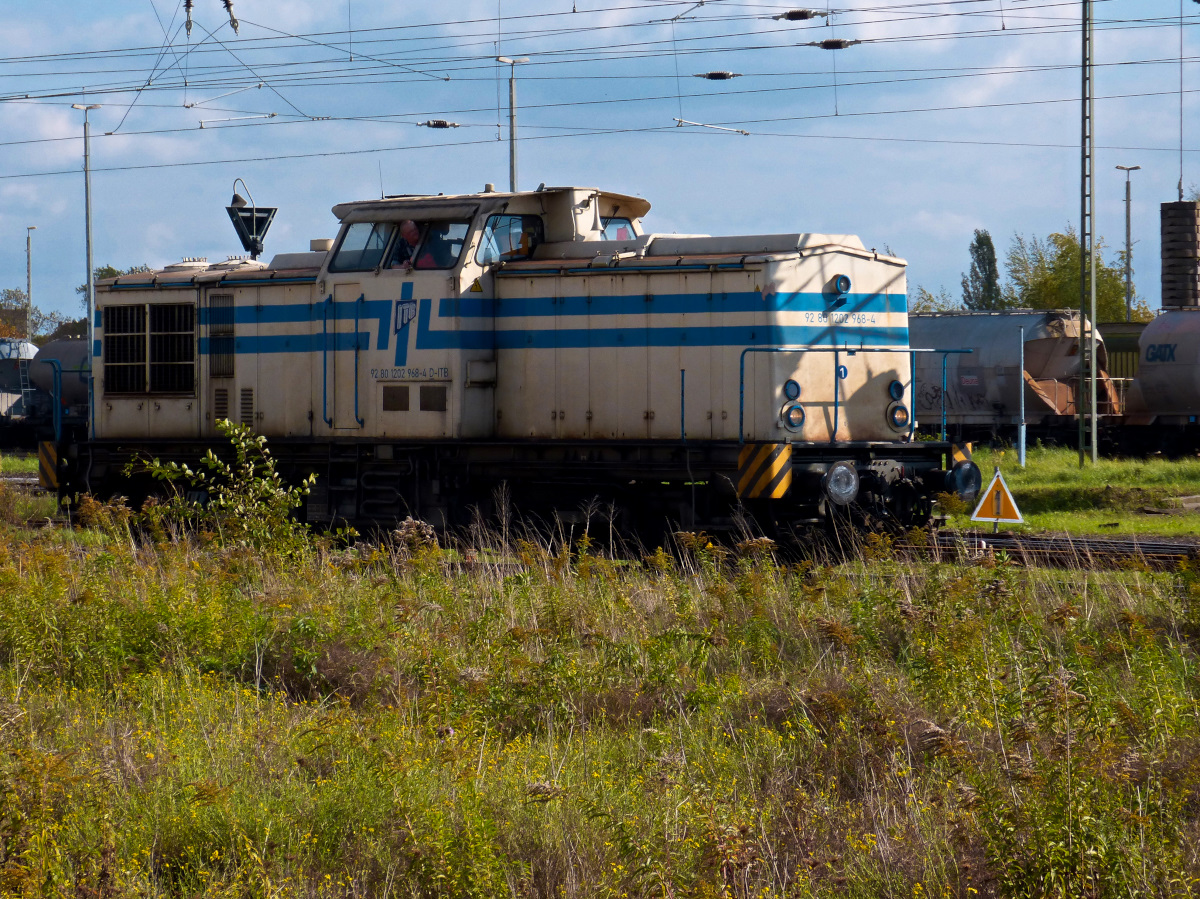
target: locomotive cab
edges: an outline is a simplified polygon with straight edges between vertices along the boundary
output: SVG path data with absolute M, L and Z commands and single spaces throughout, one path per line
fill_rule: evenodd
M 523 194 L 487 193 L 460 197 L 402 197 L 340 205 L 333 209 L 343 224 L 337 242 L 322 271 L 319 286 L 326 307 L 321 310 L 322 416 L 315 431 L 353 437 L 356 431 L 406 439 L 483 438 L 494 436 L 496 421 L 495 271 L 502 266 L 531 258 L 545 246 L 607 241 L 610 234 L 623 246 L 637 240 L 640 218 L 650 205 L 637 198 L 579 188 L 551 188 Z

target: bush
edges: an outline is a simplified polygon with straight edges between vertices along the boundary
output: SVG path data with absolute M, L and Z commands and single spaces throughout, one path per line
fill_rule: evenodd
M 195 470 L 175 462 L 162 463 L 157 457 L 141 464 L 140 470 L 169 485 L 171 493 L 165 502 L 152 504 L 145 508 L 144 519 L 154 528 L 184 527 L 210 532 L 219 545 L 243 545 L 259 550 L 289 553 L 301 547 L 307 539 L 308 530 L 294 519 L 293 512 L 302 505 L 316 479 L 313 474 L 297 485 L 286 484 L 278 473 L 264 436 L 254 434 L 249 427 L 224 420 L 216 424 L 219 432 L 230 440 L 234 456 L 232 465 L 209 449 L 201 461 L 201 468 Z

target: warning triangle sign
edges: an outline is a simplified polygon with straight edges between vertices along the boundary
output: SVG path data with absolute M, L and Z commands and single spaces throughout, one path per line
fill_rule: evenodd
M 971 517 L 971 521 L 1009 523 L 1023 523 L 1023 518 L 1018 509 L 1011 493 L 998 468 L 991 482 L 983 493 L 975 510 Z

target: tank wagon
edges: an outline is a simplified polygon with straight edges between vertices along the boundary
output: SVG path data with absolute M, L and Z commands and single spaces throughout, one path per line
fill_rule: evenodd
M 40 441 L 62 440 L 64 436 L 76 439 L 86 434 L 88 382 L 86 341 L 81 339 L 58 339 L 39 348 L 28 341 L 0 340 L 0 448 L 35 449 Z
M 21 443 L 25 433 L 26 403 L 30 389 L 28 378 L 28 366 L 37 351 L 37 347 L 28 341 L 14 338 L 0 338 L 0 444 L 11 445 Z
M 1079 391 L 1079 314 L 1075 311 L 1016 310 L 999 312 L 916 313 L 909 318 L 910 338 L 914 346 L 957 346 L 973 349 L 971 354 L 947 355 L 944 372 L 941 355 L 918 355 L 915 396 L 916 414 L 926 431 L 939 432 L 944 408 L 947 433 L 962 440 L 1012 439 L 1019 423 L 1020 391 L 1024 390 L 1025 418 L 1031 439 L 1073 442 L 1077 436 L 1076 401 Z M 1107 371 L 1107 356 L 1103 340 L 1097 332 L 1098 387 L 1098 414 L 1112 416 L 1120 410 L 1120 396 Z M 1022 363 L 1021 326 L 1023 330 L 1024 370 Z
M 1192 454 L 1200 450 L 1200 277 L 1200 201 L 1161 203 L 1161 290 L 1163 313 L 1146 325 L 1139 339 L 1139 358 L 1137 371 L 1129 393 L 1122 427 L 1113 440 L 1122 451 L 1161 452 L 1171 455 Z
M 1146 325 L 1139 339 L 1139 361 L 1137 373 L 1128 392 L 1122 427 L 1111 434 L 1115 448 L 1125 452 L 1161 452 L 1171 455 L 1192 454 L 1200 448 L 1200 309 L 1194 307 L 1181 307 L 1166 310 Z
M 197 260 L 99 282 L 96 301 L 91 435 L 74 447 L 63 447 L 59 469 L 63 490 L 140 495 L 123 471 L 130 460 L 143 455 L 192 463 L 206 447 L 221 448 L 216 422 L 231 418 L 266 436 L 286 476 L 318 475 L 303 512 L 308 522 L 388 522 L 411 514 L 445 527 L 465 523 L 475 508 L 490 515 L 499 491 L 520 511 L 569 520 L 610 503 L 623 519 L 720 529 L 746 509 L 768 532 L 822 520 L 843 509 L 865 518 L 909 524 L 926 520 L 937 492 L 978 490 L 978 471 L 969 462 L 947 469 L 946 444 L 915 441 L 904 261 L 870 251 L 854 236 L 806 233 L 727 237 L 656 235 L 642 231 L 649 203 L 641 198 L 589 188 L 541 188 L 531 192 L 398 197 L 337 205 L 337 240 L 313 242 L 311 252 L 279 254 L 267 264 L 241 258 L 213 265 Z

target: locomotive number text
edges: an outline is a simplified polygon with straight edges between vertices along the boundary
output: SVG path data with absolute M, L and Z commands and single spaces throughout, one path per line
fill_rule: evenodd
M 805 312 L 806 323 L 815 324 L 831 324 L 835 325 L 846 324 L 854 324 L 871 325 L 875 324 L 876 318 L 875 314 L 858 312 L 847 312 L 836 311 L 832 312 Z
M 417 380 L 421 381 L 436 380 L 451 380 L 450 367 L 430 367 L 426 368 L 406 367 L 396 367 L 394 368 L 373 368 L 369 370 L 371 378 L 378 380 Z

